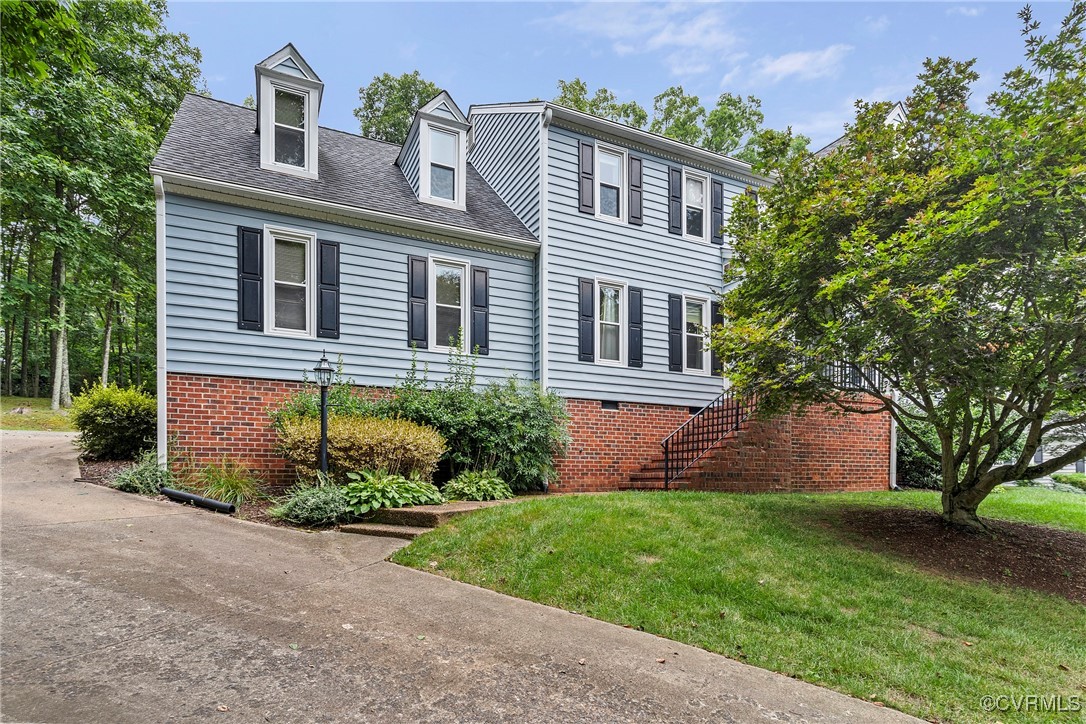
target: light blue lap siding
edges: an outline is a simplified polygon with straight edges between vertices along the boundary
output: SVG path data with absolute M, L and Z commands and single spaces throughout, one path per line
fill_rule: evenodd
M 540 178 L 539 127 L 541 122 L 539 113 L 510 113 L 492 114 L 481 113 L 471 116 L 475 145 L 469 160 L 479 173 L 533 234 L 539 238 Z
M 405 143 L 407 150 L 401 170 L 411 186 L 415 193 L 416 197 L 419 196 L 420 170 L 419 164 L 420 156 L 420 141 L 418 129 L 414 127 Z
M 720 246 L 688 240 L 668 233 L 668 207 L 667 168 L 678 164 L 638 151 L 631 152 L 644 159 L 644 225 L 617 224 L 578 211 L 578 140 L 591 138 L 552 124 L 548 140 L 548 219 L 547 236 L 549 267 L 548 299 L 549 385 L 567 397 L 683 405 L 704 405 L 721 392 L 721 378 L 668 371 L 668 294 L 690 294 L 714 299 L 720 290 L 724 249 Z M 578 360 L 578 279 L 595 277 L 618 281 L 644 290 L 644 365 L 640 368 L 606 366 Z M 714 174 L 725 186 L 725 215 L 730 211 L 730 198 L 745 191 L 744 183 Z
M 407 345 L 407 256 L 437 254 L 489 268 L 490 310 L 490 355 L 479 357 L 478 372 L 481 382 L 514 373 L 526 379 L 534 379 L 535 288 L 534 260 L 410 239 L 333 224 L 170 195 L 166 199 L 166 282 L 167 372 L 300 381 L 303 370 L 311 370 L 325 349 L 332 360 L 342 354 L 345 374 L 361 385 L 390 386 L 407 371 L 412 354 Z M 237 226 L 262 228 L 265 223 L 312 231 L 321 239 L 341 243 L 341 335 L 339 339 L 296 339 L 237 329 Z M 431 379 L 438 380 L 447 372 L 447 353 L 420 349 L 417 360 L 430 366 Z

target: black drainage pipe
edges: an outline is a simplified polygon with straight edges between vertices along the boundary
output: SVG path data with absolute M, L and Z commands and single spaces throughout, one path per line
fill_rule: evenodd
M 160 487 L 160 493 L 175 501 L 183 503 L 190 503 L 197 506 L 228 514 L 232 514 L 236 512 L 236 507 L 232 504 L 165 487 Z

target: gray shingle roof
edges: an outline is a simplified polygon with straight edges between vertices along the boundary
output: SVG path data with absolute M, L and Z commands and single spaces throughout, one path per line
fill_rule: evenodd
M 174 172 L 211 180 L 238 184 L 323 201 L 506 236 L 525 241 L 536 241 L 534 237 L 469 163 L 466 178 L 466 212 L 420 202 L 395 161 L 400 150 L 399 146 L 323 127 L 319 134 L 319 179 L 307 179 L 260 168 L 259 136 L 255 133 L 256 111 L 202 96 L 190 94 L 185 97 L 152 164 L 152 169 Z

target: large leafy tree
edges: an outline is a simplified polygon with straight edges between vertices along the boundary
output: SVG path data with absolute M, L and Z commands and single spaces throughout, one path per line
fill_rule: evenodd
M 377 76 L 367 85 L 359 89 L 359 106 L 353 111 L 360 124 L 361 134 L 367 137 L 398 144 L 404 143 L 416 111 L 440 93 L 441 89 L 433 83 L 421 77 L 418 70 L 395 77 L 388 73 Z
M 1086 3 L 1077 0 L 1054 37 L 1041 36 L 1028 8 L 1022 11 L 1026 63 L 1005 76 L 1001 89 L 989 97 L 987 114 L 969 110 L 970 87 L 977 77 L 971 63 L 929 59 L 909 100 L 907 121 L 887 125 L 888 104 L 860 104 L 843 146 L 823 159 L 789 152 L 787 142 L 772 144 L 759 169 L 779 181 L 761 194 L 762 209 L 752 196 L 738 201 L 727 230 L 736 248 L 727 281 L 741 282 L 724 295 L 726 322 L 713 335 L 733 383 L 770 415 L 803 405 L 830 404 L 867 413 L 854 394 L 865 392 L 897 421 L 900 431 L 941 466 L 943 516 L 948 523 L 978 529 L 977 507 L 996 486 L 1009 480 L 1038 478 L 1085 455 L 1086 442 L 1080 437 L 1058 456 L 1034 463 L 1037 447 L 1086 422 L 1086 52 L 1083 37 Z M 920 433 L 925 425 L 935 429 L 937 445 Z
M 619 103 L 615 94 L 605 88 L 600 88 L 590 96 L 587 84 L 579 78 L 575 78 L 571 81 L 558 80 L 559 93 L 553 100 L 556 104 L 638 128 L 643 128 L 648 120 L 647 111 L 639 104 L 634 101 Z

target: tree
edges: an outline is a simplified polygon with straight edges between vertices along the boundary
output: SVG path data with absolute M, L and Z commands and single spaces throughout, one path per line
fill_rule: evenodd
M 726 282 L 743 281 L 723 295 L 725 322 L 712 335 L 734 385 L 746 395 L 756 395 L 762 415 L 826 403 L 854 412 L 889 412 L 921 452 L 940 462 L 943 519 L 956 527 L 983 528 L 976 508 L 999 483 L 1040 477 L 1086 454 L 1083 438 L 1052 459 L 1036 464 L 1033 454 L 1043 442 L 1086 422 L 1086 293 L 1086 65 L 1083 38 L 1086 3 L 1076 0 L 1055 37 L 1040 36 L 1027 7 L 1022 13 L 1026 63 L 1005 76 L 1001 89 L 989 97 L 987 114 L 971 112 L 968 103 L 974 63 L 942 59 L 926 61 L 902 124 L 885 124 L 890 105 L 860 103 L 844 144 L 826 158 L 787 153 L 786 143 L 760 161 L 759 170 L 779 180 L 761 193 L 761 206 L 750 196 L 737 201 L 727 230 L 736 247 Z M 926 424 L 936 431 L 937 445 L 919 433 Z M 875 403 L 873 410 L 856 404 L 860 392 Z
M 697 95 L 685 95 L 682 85 L 669 88 L 654 98 L 653 117 L 649 127 L 649 131 L 695 146 L 701 145 L 704 135 L 702 125 L 706 118 L 706 113 Z
M 423 79 L 417 70 L 394 77 L 388 73 L 374 77 L 370 84 L 359 89 L 360 106 L 353 111 L 359 121 L 362 136 L 397 144 L 404 144 L 416 111 L 440 93 L 441 89 L 430 81 Z
M 90 54 L 91 42 L 83 31 L 70 5 L 53 0 L 0 0 L 0 14 L 4 21 L 0 24 L 0 44 L 4 49 L 4 72 L 14 77 L 23 76 L 24 80 L 41 81 L 50 76 L 54 66 L 66 66 L 74 70 L 94 69 Z
M 709 150 L 724 154 L 730 154 L 742 148 L 743 142 L 760 128 L 764 120 L 764 115 L 761 111 L 761 101 L 753 95 L 748 95 L 745 99 L 738 95 L 723 92 L 719 97 L 716 107 L 707 113 L 704 124 L 703 146 Z
M 570 81 L 558 80 L 559 95 L 554 98 L 553 102 L 559 105 L 637 128 L 643 128 L 648 120 L 647 111 L 639 104 L 635 102 L 619 103 L 614 93 L 604 88 L 599 88 L 593 96 L 589 97 L 587 84 L 578 77 Z

